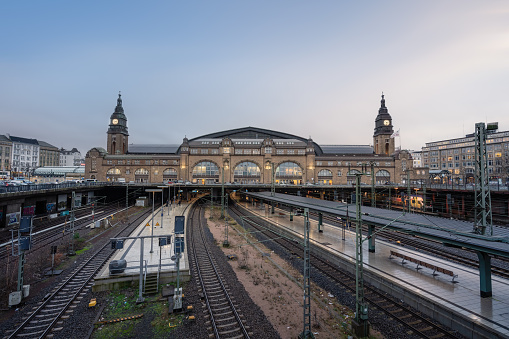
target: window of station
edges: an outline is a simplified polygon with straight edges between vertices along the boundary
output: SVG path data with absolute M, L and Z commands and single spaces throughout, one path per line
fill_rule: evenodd
M 260 174 L 260 168 L 255 163 L 251 162 L 242 162 L 235 167 L 234 172 L 234 182 L 245 184 L 259 182 Z
M 386 170 L 380 170 L 375 173 L 375 179 L 377 184 L 383 184 L 387 182 L 390 182 L 390 173 Z
M 110 168 L 107 172 L 108 175 L 119 175 L 121 174 L 120 169 L 116 168 Z
M 178 176 L 177 172 L 175 169 L 171 168 L 168 168 L 163 171 L 163 181 L 167 181 L 171 179 L 176 179 Z
M 302 170 L 299 165 L 293 162 L 284 162 L 277 167 L 275 175 L 276 179 L 276 183 L 295 184 L 301 184 Z
M 218 166 L 214 163 L 208 161 L 204 161 L 199 163 L 193 168 L 192 176 L 195 177 L 210 177 L 214 176 L 215 177 L 219 175 L 219 170 Z

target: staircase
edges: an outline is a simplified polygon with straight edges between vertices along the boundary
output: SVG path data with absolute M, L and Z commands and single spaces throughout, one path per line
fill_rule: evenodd
M 150 273 L 152 274 L 147 274 L 144 289 L 144 294 L 147 295 L 154 294 L 158 293 L 158 278 L 157 273 Z

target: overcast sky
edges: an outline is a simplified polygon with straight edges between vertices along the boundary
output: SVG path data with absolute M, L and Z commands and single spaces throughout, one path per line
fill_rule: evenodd
M 189 138 L 224 130 L 252 126 L 308 137 L 321 144 L 371 144 L 382 91 L 396 130 L 400 130 L 402 148 L 418 150 L 427 142 L 459 137 L 473 132 L 476 122 L 499 122 L 500 130 L 509 130 L 509 2 L 455 0 L 441 1 L 165 1 L 2 1 L 0 7 L 0 133 L 43 140 L 58 147 L 77 147 L 84 155 L 92 146 L 106 147 L 106 133 L 119 91 L 121 91 L 130 134 L 129 143 L 180 143 L 185 135 Z

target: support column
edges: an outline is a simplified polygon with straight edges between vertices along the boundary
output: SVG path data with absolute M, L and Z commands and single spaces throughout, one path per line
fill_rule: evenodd
M 271 214 L 274 214 L 274 203 L 275 205 L 274 201 L 271 201 Z
M 320 194 L 320 199 L 323 200 L 324 200 L 324 191 L 321 191 Z
M 319 233 L 323 233 L 322 227 L 323 221 L 323 217 L 322 213 L 319 213 L 318 218 L 319 216 L 318 221 L 318 229 Z
M 290 207 L 290 221 L 293 221 L 293 207 Z
M 144 302 L 144 299 L 142 295 L 143 293 L 143 265 L 144 259 L 143 261 L 144 243 L 144 238 L 141 238 L 140 241 L 140 264 L 139 283 L 139 295 L 137 301 L 136 299 L 136 303 L 139 303 Z
M 477 253 L 479 260 L 480 284 L 480 294 L 483 298 L 492 296 L 491 270 L 491 257 L 486 253 L 477 251 Z
M 368 228 L 368 232 L 369 244 L 368 248 L 370 253 L 374 253 L 375 251 L 375 236 L 373 236 L 374 230 L 375 232 L 375 227 L 371 225 L 369 225 Z

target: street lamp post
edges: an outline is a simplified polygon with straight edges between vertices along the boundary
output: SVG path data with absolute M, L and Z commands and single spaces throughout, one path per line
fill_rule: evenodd
M 162 202 L 161 211 L 161 228 L 163 228 L 163 222 L 164 206 L 164 188 L 166 188 L 166 186 L 158 186 L 158 188 L 161 188 L 161 204 Z
M 153 200 L 152 198 L 153 204 L 152 212 L 151 231 L 151 237 L 152 235 L 151 242 L 151 248 L 150 253 L 153 253 L 153 240 L 154 222 L 154 216 L 155 198 L 155 192 L 162 192 L 162 190 L 160 189 L 146 189 L 145 191 L 150 193 L 151 191 L 153 194 Z

